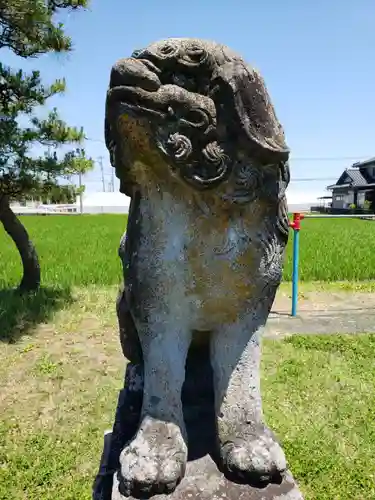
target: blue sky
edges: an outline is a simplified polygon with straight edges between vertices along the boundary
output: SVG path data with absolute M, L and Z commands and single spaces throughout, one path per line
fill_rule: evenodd
M 68 89 L 64 96 L 56 98 L 51 104 L 59 107 L 62 116 L 72 125 L 84 126 L 86 135 L 96 141 L 87 141 L 85 146 L 88 153 L 95 158 L 103 155 L 106 183 L 110 180 L 111 171 L 103 137 L 104 103 L 111 65 L 119 58 L 128 56 L 134 48 L 140 48 L 157 39 L 178 36 L 210 39 L 226 44 L 241 54 L 263 74 L 279 118 L 285 129 L 288 144 L 291 150 L 292 178 L 335 178 L 355 160 L 375 156 L 375 37 L 374 32 L 375 0 L 316 0 L 312 2 L 297 0 L 241 0 L 233 1 L 191 0 L 187 1 L 169 0 L 157 1 L 93 0 L 88 12 L 65 14 L 61 17 L 76 49 L 69 55 L 47 55 L 33 61 L 25 61 L 8 54 L 1 53 L 3 62 L 26 69 L 39 69 L 47 82 L 66 76 Z M 334 180 L 316 182 L 291 181 L 290 193 L 294 197 L 312 199 Z M 100 190 L 100 174 L 98 170 L 87 179 L 87 190 Z

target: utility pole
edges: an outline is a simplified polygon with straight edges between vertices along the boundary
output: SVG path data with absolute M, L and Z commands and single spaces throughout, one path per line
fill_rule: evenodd
M 105 192 L 106 191 L 105 186 L 104 172 L 103 163 L 103 157 L 101 156 L 98 158 L 101 171 L 102 183 L 103 192 Z
M 112 187 L 112 191 L 113 193 L 115 189 L 114 188 L 114 168 L 112 168 L 111 171 L 111 181 Z
M 80 201 L 80 213 L 83 214 L 83 200 L 82 183 L 82 174 L 83 173 L 79 172 L 79 187 L 80 191 L 79 195 Z

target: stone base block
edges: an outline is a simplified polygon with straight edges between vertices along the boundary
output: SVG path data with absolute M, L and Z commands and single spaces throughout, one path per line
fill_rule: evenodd
M 281 485 L 271 484 L 264 488 L 257 488 L 246 485 L 241 485 L 230 481 L 222 475 L 209 455 L 206 456 L 194 461 L 188 463 L 186 474 L 184 478 L 173 494 L 167 495 L 161 495 L 153 496 L 151 500 L 265 500 L 303 500 L 302 495 L 289 472 L 285 476 Z M 126 497 L 122 496 L 119 491 L 119 483 L 115 474 L 114 476 L 111 500 L 125 500 Z

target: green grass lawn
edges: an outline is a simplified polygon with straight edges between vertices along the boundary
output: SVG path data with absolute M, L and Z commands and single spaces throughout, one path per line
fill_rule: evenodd
M 27 216 L 22 218 L 38 250 L 42 267 L 43 285 L 82 286 L 93 284 L 109 285 L 116 284 L 121 280 L 121 270 L 117 252 L 119 241 L 126 224 L 126 217 L 122 215 L 89 215 L 81 217 L 57 216 Z M 311 219 L 304 220 L 300 238 L 301 243 L 300 262 L 300 277 L 302 281 L 358 281 L 375 279 L 375 222 L 352 219 Z M 0 269 L 0 289 L 15 285 L 19 281 L 21 270 L 18 255 L 11 241 L 4 232 L 0 229 L 0 260 L 3 264 Z M 284 275 L 286 281 L 291 280 L 292 248 L 292 236 L 288 246 Z
M 102 449 L 104 430 L 111 427 L 118 393 L 123 379 L 124 362 L 119 344 L 114 304 L 121 271 L 117 248 L 127 220 L 120 214 L 76 217 L 23 217 L 24 222 L 39 252 L 42 268 L 43 290 L 28 297 L 17 296 L 8 288 L 18 283 L 21 271 L 17 253 L 8 237 L 0 231 L 0 441 L 0 500 L 90 500 L 93 477 L 97 470 Z M 264 347 L 262 388 L 267 421 L 281 438 L 292 470 L 307 500 L 375 500 L 375 336 L 362 334 L 357 336 L 297 336 L 282 340 L 266 340 Z M 375 223 L 356 220 L 316 220 L 304 220 L 301 236 L 301 293 L 317 286 L 310 281 L 319 280 L 321 289 L 374 290 L 375 268 Z M 286 282 L 291 276 L 291 244 L 290 240 L 284 275 Z
M 36 328 L 27 329 L 11 343 L 4 342 L 0 351 L 0 500 L 90 500 L 93 478 L 98 468 L 103 442 L 103 432 L 112 425 L 118 392 L 122 384 L 124 364 L 119 344 L 113 305 L 117 287 L 88 287 L 81 290 L 77 289 L 61 309 L 50 317 L 46 312 L 44 323 Z M 282 440 L 290 466 L 307 500 L 373 500 L 375 496 L 375 365 L 375 336 L 365 335 L 354 336 L 297 336 L 282 340 L 266 340 L 264 344 L 262 387 L 266 420 Z

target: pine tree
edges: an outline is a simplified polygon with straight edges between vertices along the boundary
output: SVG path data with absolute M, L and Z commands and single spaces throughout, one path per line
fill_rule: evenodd
M 68 126 L 59 116 L 56 108 L 43 119 L 36 115 L 37 108 L 44 105 L 50 97 L 65 92 L 65 81 L 57 80 L 51 85 L 42 85 L 40 73 L 35 71 L 30 75 L 25 74 L 22 70 L 16 71 L 0 63 L 0 219 L 6 231 L 13 240 L 21 256 L 23 267 L 23 277 L 19 287 L 21 291 L 37 290 L 40 285 L 40 267 L 37 252 L 24 226 L 11 209 L 10 203 L 14 199 L 19 199 L 38 194 L 51 192 L 58 189 L 59 179 L 79 172 L 83 173 L 93 167 L 93 161 L 86 157 L 84 150 L 80 147 L 85 137 L 83 129 Z M 50 52 L 66 52 L 72 49 L 71 39 L 64 34 L 63 25 L 53 19 L 60 9 L 77 9 L 86 7 L 88 0 L 0 0 L 0 47 L 9 49 L 22 58 L 29 58 Z M 64 155 L 58 154 L 58 148 L 62 145 L 70 145 L 74 148 Z M 32 149 L 37 145 L 43 148 L 44 154 L 36 157 Z M 20 117 L 24 123 L 26 118 L 26 125 L 20 125 Z

